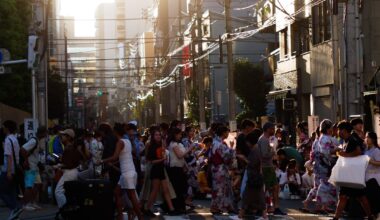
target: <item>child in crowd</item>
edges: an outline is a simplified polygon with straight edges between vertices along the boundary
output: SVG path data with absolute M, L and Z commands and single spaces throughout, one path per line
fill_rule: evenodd
M 208 165 L 206 164 L 202 166 L 197 176 L 197 178 L 199 186 L 200 194 L 204 197 L 206 197 L 208 193 L 211 193 L 211 187 L 210 189 L 209 184 L 207 179 L 207 175 Z
M 296 168 L 296 163 L 289 163 L 289 164 L 286 170 L 281 176 L 280 181 L 280 185 L 282 189 L 283 189 L 286 184 L 288 185 L 290 192 L 291 198 L 294 199 L 299 199 L 300 192 L 301 186 L 301 178 Z
M 314 187 L 314 176 L 315 176 L 313 172 L 313 166 L 310 160 L 306 162 L 305 165 L 306 172 L 305 173 L 302 177 L 302 188 L 301 186 L 302 195 L 304 195 L 306 196 L 309 191 Z

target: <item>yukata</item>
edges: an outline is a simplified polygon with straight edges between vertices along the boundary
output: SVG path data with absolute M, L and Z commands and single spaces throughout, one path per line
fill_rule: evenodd
M 212 177 L 212 199 L 210 208 L 212 212 L 227 212 L 233 210 L 233 197 L 232 182 L 231 177 L 229 173 L 229 169 L 232 165 L 235 154 L 233 150 L 227 146 L 227 144 L 217 137 L 214 142 L 210 153 L 210 157 Z
M 336 145 L 334 139 L 330 136 L 325 134 L 321 134 L 323 135 L 313 143 L 312 152 L 311 157 L 314 162 L 313 170 L 315 175 L 314 180 L 314 187 L 309 193 L 305 201 L 311 201 L 316 197 L 317 204 L 331 206 L 336 204 L 337 196 L 337 192 L 335 187 L 330 183 L 328 181 L 332 167 L 333 159 L 331 152 L 335 149 Z
M 193 197 L 195 193 L 195 192 L 199 190 L 199 185 L 197 179 L 198 170 L 197 167 L 197 159 L 195 153 L 194 154 L 193 152 L 188 155 L 185 158 L 187 165 L 187 182 L 188 186 L 187 193 L 188 196 Z M 182 139 L 182 143 L 187 151 L 187 149 L 188 149 L 194 144 L 193 141 L 186 137 Z
M 311 158 L 309 158 L 312 145 L 312 143 L 310 143 L 310 139 L 309 139 L 308 135 L 302 132 L 301 132 L 299 136 L 299 141 L 297 147 L 300 154 L 304 157 L 305 161 L 309 160 Z

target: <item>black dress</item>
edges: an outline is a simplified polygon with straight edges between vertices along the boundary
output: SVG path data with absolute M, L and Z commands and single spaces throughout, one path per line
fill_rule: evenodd
M 151 180 L 156 179 L 163 180 L 165 179 L 165 175 L 164 168 L 165 170 L 164 161 L 162 161 L 162 162 L 154 164 L 152 166 L 150 173 L 150 178 Z M 154 143 L 149 147 L 147 155 L 147 159 L 150 161 L 158 160 L 163 158 L 162 152 L 164 151 L 164 148 L 161 146 L 157 144 Z

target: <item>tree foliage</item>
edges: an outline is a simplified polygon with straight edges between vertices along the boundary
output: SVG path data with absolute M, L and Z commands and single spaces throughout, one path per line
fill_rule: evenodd
M 5 48 L 11 53 L 11 60 L 21 59 L 25 59 L 27 55 L 28 27 L 29 27 L 31 5 L 29 0 L 0 0 L 0 48 Z M 19 64 L 15 65 L 11 65 L 12 73 L 8 74 L 0 75 L 0 101 L 7 104 L 27 111 L 31 111 L 31 77 L 27 69 L 26 64 Z
M 234 64 L 235 76 L 234 80 L 235 92 L 242 102 L 243 112 L 239 115 L 237 119 L 246 118 L 254 118 L 259 117 L 265 115 L 266 111 L 266 95 L 269 90 L 269 86 L 267 86 L 264 75 L 264 71 L 261 66 L 252 64 L 248 59 L 241 58 L 237 60 Z
M 189 110 L 188 117 L 189 118 L 191 122 L 195 123 L 199 122 L 199 118 L 200 114 L 199 109 L 199 97 L 198 92 L 196 88 L 193 88 L 190 92 L 189 97 L 189 101 L 188 106 Z

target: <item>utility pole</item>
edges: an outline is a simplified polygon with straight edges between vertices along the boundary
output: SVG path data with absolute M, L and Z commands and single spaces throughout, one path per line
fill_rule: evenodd
M 234 85 L 234 68 L 232 50 L 232 43 L 229 39 L 229 35 L 232 31 L 231 16 L 231 0 L 225 0 L 224 9 L 225 7 L 225 13 L 226 33 L 228 34 L 227 39 L 227 56 L 228 78 L 228 92 L 229 100 L 228 98 L 229 116 L 229 122 L 231 131 L 237 130 L 236 129 L 236 125 L 235 114 L 236 116 L 235 101 L 236 99 Z
M 341 120 L 346 117 L 344 116 L 345 112 L 345 108 L 343 106 L 343 98 L 345 94 L 344 95 L 343 88 L 344 88 L 343 83 L 342 71 L 340 71 L 340 55 L 339 57 L 340 45 L 339 34 L 341 31 L 341 29 L 338 24 L 338 19 L 339 7 L 338 0 L 333 0 L 331 18 L 332 26 L 332 30 L 331 34 L 332 36 L 332 49 L 333 47 L 332 53 L 333 57 L 332 61 L 333 61 L 334 80 L 335 82 L 339 82 L 339 84 L 334 84 L 334 92 L 337 98 L 334 101 L 334 111 L 332 112 L 336 113 L 337 121 Z
M 183 121 L 184 117 L 184 102 L 183 89 L 184 77 L 183 72 L 183 68 L 179 68 L 179 99 L 180 117 L 180 121 Z M 182 0 L 179 0 L 178 9 L 178 13 L 179 20 L 178 24 L 179 28 L 179 43 L 181 47 L 184 42 L 183 43 L 182 32 Z M 183 52 L 180 52 L 180 56 L 182 53 Z
M 68 120 L 70 119 L 69 115 L 70 113 L 69 109 L 69 105 L 70 97 L 69 99 L 70 94 L 69 93 L 68 76 L 68 71 L 69 73 L 68 66 L 68 58 L 67 43 L 67 39 L 66 30 L 64 33 L 64 44 L 65 50 L 64 48 L 65 54 L 65 79 L 67 95 L 66 98 L 67 99 L 66 104 L 66 122 L 68 125 L 70 121 Z
M 39 62 L 38 45 L 38 37 L 35 35 L 30 35 L 28 39 L 28 58 L 27 62 L 28 67 L 31 71 L 31 75 L 32 75 L 31 79 L 32 85 L 32 110 L 33 122 L 35 123 L 37 120 L 37 98 L 36 71 L 36 67 Z
M 346 117 L 349 117 L 351 115 L 357 115 L 362 114 L 362 107 L 361 103 L 362 97 L 361 93 L 362 91 L 362 72 L 360 52 L 362 50 L 360 40 L 361 42 L 361 33 L 359 25 L 360 23 L 360 16 L 358 6 L 360 0 L 349 0 L 346 4 L 346 16 L 345 20 L 346 26 L 345 25 L 346 42 L 345 46 L 346 48 L 345 52 L 346 56 L 346 79 L 345 83 L 346 89 L 346 100 L 344 100 L 347 104 L 347 108 Z
M 199 59 L 198 62 L 198 71 L 197 75 L 198 89 L 199 112 L 200 116 L 199 118 L 199 122 L 201 130 L 206 128 L 205 112 L 204 91 L 204 72 L 203 59 Z M 200 57 L 203 53 L 202 42 L 202 11 L 201 0 L 197 0 L 196 2 L 197 12 L 197 38 L 198 50 L 198 54 Z

